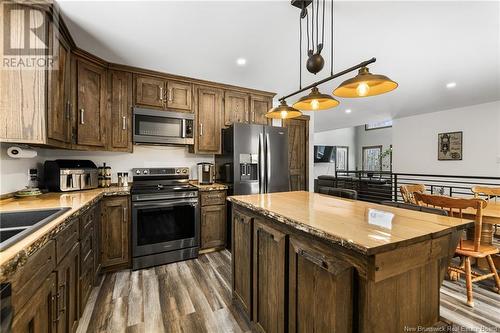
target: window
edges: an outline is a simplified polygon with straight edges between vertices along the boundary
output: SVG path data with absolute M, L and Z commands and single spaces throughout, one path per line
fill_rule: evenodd
M 381 158 L 382 152 L 382 146 L 368 146 L 362 148 L 363 153 L 362 156 L 362 165 L 364 171 L 382 171 L 382 162 Z
M 393 123 L 393 121 L 391 120 L 385 120 L 387 121 L 383 121 L 371 123 L 365 125 L 365 130 L 369 130 L 387 128 L 392 127 Z
M 336 170 L 341 171 L 348 171 L 348 152 L 349 148 L 346 146 L 338 146 L 336 149 Z

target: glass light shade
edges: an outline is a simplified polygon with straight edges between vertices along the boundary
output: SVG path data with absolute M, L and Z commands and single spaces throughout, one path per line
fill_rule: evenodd
M 286 119 L 295 118 L 301 116 L 302 114 L 300 111 L 292 107 L 288 106 L 285 100 L 281 101 L 279 106 L 273 108 L 268 111 L 265 116 L 268 118 L 275 119 Z
M 293 104 L 293 107 L 300 110 L 315 111 L 329 109 L 334 107 L 340 104 L 336 99 L 329 95 L 320 93 L 317 87 L 313 87 L 311 92 L 306 96 L 301 97 L 297 102 Z
M 373 96 L 389 92 L 397 88 L 398 84 L 390 79 L 386 76 L 377 74 L 371 74 L 367 67 L 362 67 L 359 71 L 358 75 L 341 83 L 333 92 L 333 95 L 340 97 L 351 98 Z

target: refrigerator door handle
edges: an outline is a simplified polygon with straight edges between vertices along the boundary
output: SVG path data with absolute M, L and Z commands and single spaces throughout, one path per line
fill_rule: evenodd
M 261 193 L 265 193 L 265 176 L 264 178 L 265 173 L 264 152 L 264 142 L 263 135 L 261 132 L 259 135 L 259 154 L 258 158 L 259 166 L 259 192 Z
M 269 189 L 269 185 L 271 180 L 271 161 L 270 142 L 270 138 L 269 133 L 266 133 L 266 166 L 267 170 L 266 175 L 266 193 L 267 193 Z

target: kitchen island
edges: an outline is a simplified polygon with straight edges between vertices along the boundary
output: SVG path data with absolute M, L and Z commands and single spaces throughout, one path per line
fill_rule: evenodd
M 320 194 L 299 191 L 293 192 L 236 196 L 227 199 L 232 202 L 232 287 L 233 299 L 253 323 L 255 330 L 265 332 L 364 332 L 401 332 L 413 328 L 434 326 L 439 320 L 439 289 L 445 276 L 448 264 L 458 243 L 462 230 L 473 225 L 473 221 L 429 214 L 363 202 L 336 198 Z

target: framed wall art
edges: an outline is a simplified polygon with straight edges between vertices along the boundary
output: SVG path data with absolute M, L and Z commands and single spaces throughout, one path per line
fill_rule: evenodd
M 463 132 L 458 132 L 438 133 L 438 160 L 442 161 L 451 160 L 462 160 L 463 156 Z

